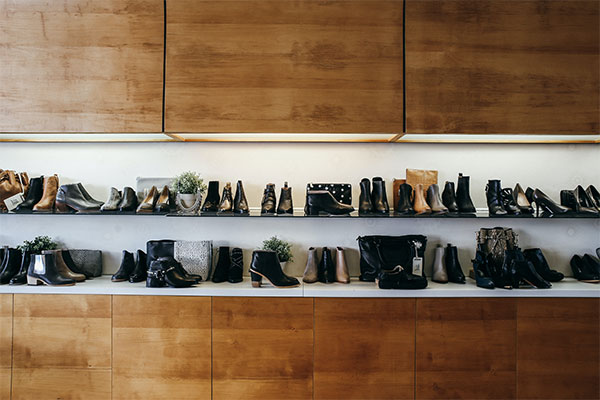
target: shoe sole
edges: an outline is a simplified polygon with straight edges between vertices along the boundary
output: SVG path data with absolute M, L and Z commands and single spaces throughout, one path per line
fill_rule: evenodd
M 258 275 L 267 280 L 272 285 L 277 288 L 292 288 L 300 286 L 300 283 L 296 284 L 297 285 L 285 286 L 280 286 L 276 285 L 271 281 L 267 277 L 260 273 L 250 269 L 250 272 Z M 256 281 L 252 281 L 252 286 L 255 287 L 260 288 L 261 282 Z

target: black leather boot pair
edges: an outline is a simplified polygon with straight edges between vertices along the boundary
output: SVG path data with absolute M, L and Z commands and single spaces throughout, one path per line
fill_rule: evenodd
M 152 260 L 147 271 L 146 287 L 150 287 L 155 288 L 168 286 L 174 288 L 181 288 L 190 287 L 197 283 L 197 279 L 183 275 L 184 270 L 181 264 L 172 257 L 160 257 Z
M 445 182 L 444 190 L 441 195 L 441 202 L 447 209 L 450 214 L 475 214 L 476 210 L 470 196 L 470 177 L 459 173 L 456 189 L 455 191 L 454 182 L 448 181 Z
M 134 261 L 134 255 L 126 250 L 123 250 L 120 267 L 116 273 L 112 276 L 111 280 L 114 282 L 128 281 L 132 283 L 141 282 L 147 279 L 147 258 L 146 253 L 138 249 Z
M 287 288 L 299 286 L 299 281 L 295 278 L 285 274 L 282 269 L 276 252 L 268 250 L 254 250 L 252 257 L 252 262 L 250 268 L 250 273 L 253 287 L 261 287 L 263 277 L 266 279 L 274 286 L 280 288 Z
M 57 192 L 55 204 L 57 212 L 65 213 L 74 212 L 84 213 L 87 212 L 94 212 L 99 211 L 100 208 L 104 203 L 100 201 L 93 199 L 80 182 L 76 184 L 71 184 L 61 185 Z
M 134 212 L 138 205 L 138 201 L 137 196 L 134 190 L 130 187 L 124 187 L 122 192 L 117 190 L 116 188 L 112 187 L 109 192 L 109 196 L 106 202 L 101 206 L 100 211 L 105 212 Z
M 214 212 L 223 213 L 232 213 L 242 215 L 249 215 L 249 208 L 242 181 L 238 179 L 235 197 L 232 196 L 232 190 L 231 185 L 228 181 L 223 191 L 221 198 L 219 196 L 219 181 L 210 181 L 208 187 L 206 198 L 202 207 L 201 211 L 205 213 L 210 213 Z
M 288 186 L 288 182 L 284 182 L 284 187 L 281 188 L 280 200 L 278 206 L 275 193 L 275 185 L 271 183 L 266 185 L 261 203 L 261 215 L 276 214 L 280 215 L 285 214 L 293 214 L 292 188 Z
M 598 217 L 600 208 L 596 204 L 594 197 L 594 191 L 596 189 L 592 186 L 588 187 L 588 190 L 584 190 L 582 186 L 578 185 L 574 190 L 562 190 L 560 193 L 561 205 L 572 210 L 578 215 L 594 217 Z
M 243 281 L 243 253 L 241 248 L 233 248 L 230 255 L 229 246 L 220 246 L 218 253 L 218 259 L 212 278 L 212 282 L 219 283 L 227 281 L 231 283 L 238 283 Z
M 570 264 L 575 278 L 580 281 L 590 283 L 596 283 L 600 282 L 600 261 L 595 257 L 589 254 L 585 254 L 584 256 L 574 255 L 570 261 Z M 600 259 L 600 249 L 595 251 Z
M 387 193 L 385 189 L 385 182 L 381 177 L 377 176 L 373 178 L 373 190 L 371 190 L 371 181 L 364 177 L 360 182 L 360 196 L 358 202 L 358 213 L 361 215 L 378 214 L 382 215 L 389 214 L 390 210 L 390 207 L 387 200 Z

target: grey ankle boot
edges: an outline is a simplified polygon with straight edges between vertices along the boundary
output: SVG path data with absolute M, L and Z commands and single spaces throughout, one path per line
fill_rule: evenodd
M 121 192 L 119 192 L 116 188 L 112 187 L 111 187 L 108 199 L 101 207 L 100 210 L 103 211 L 117 211 L 120 203 L 121 201 Z
M 316 249 L 313 247 L 308 248 L 308 255 L 306 267 L 303 276 L 303 282 L 308 283 L 313 283 L 317 281 L 318 277 L 318 270 Z
M 345 255 L 344 249 L 341 247 L 336 247 L 336 281 L 338 282 L 347 284 L 350 283 L 350 279 L 347 265 Z
M 435 250 L 434 260 L 433 264 L 432 281 L 440 283 L 448 283 L 448 276 L 445 264 L 445 249 L 442 245 L 438 245 Z

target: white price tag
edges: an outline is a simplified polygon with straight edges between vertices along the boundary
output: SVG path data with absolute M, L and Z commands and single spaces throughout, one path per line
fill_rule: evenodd
M 415 257 L 413 258 L 412 267 L 412 274 L 415 275 L 422 276 L 423 274 L 423 259 L 420 257 Z
M 4 202 L 8 210 L 11 211 L 17 207 L 19 205 L 24 202 L 24 198 L 23 194 L 19 193 L 17 194 L 12 196 L 4 200 Z

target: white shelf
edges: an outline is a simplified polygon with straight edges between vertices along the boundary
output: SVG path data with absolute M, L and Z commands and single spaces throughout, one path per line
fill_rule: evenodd
M 279 289 L 264 283 L 262 288 L 253 288 L 249 277 L 244 277 L 244 281 L 238 284 L 203 282 L 194 287 L 181 289 L 163 288 L 145 288 L 145 282 L 135 283 L 121 282 L 115 283 L 110 281 L 110 276 L 106 275 L 67 287 L 33 286 L 22 285 L 18 286 L 0 285 L 0 294 L 76 294 L 99 295 L 155 295 L 178 296 L 221 296 L 244 297 L 289 297 L 382 298 L 487 297 L 585 297 L 600 298 L 600 285 L 579 282 L 570 277 L 561 282 L 554 283 L 552 289 L 515 289 L 511 290 L 497 289 L 493 290 L 478 288 L 473 280 L 468 279 L 465 285 L 436 283 L 429 281 L 427 289 L 417 290 L 381 290 L 373 283 L 359 281 L 355 279 L 349 284 L 334 283 L 330 284 L 317 283 L 311 284 L 303 284 L 297 288 Z

